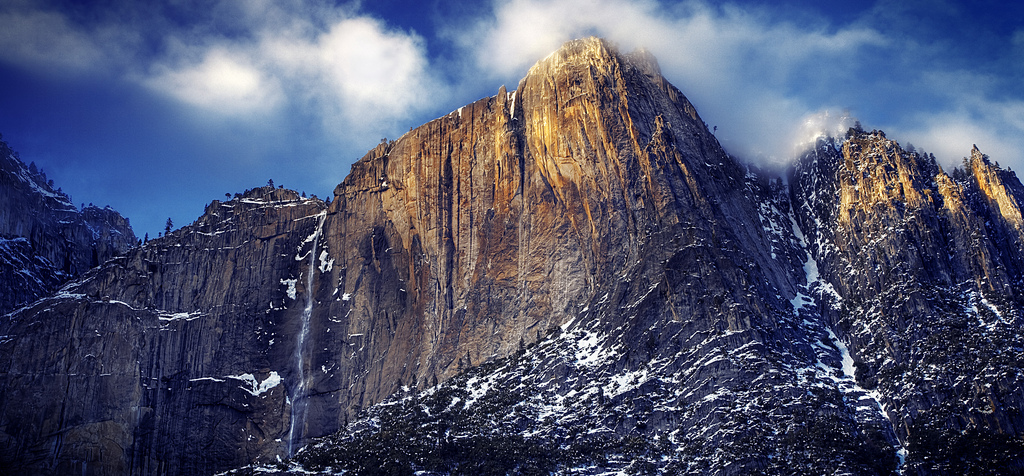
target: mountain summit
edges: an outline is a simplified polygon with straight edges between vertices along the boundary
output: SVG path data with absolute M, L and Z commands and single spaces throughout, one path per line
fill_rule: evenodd
M 881 133 L 851 130 L 846 138 L 820 140 L 785 178 L 768 177 L 727 155 L 684 95 L 662 77 L 654 57 L 642 52 L 623 54 L 602 39 L 574 40 L 535 65 L 517 87 L 455 110 L 365 154 L 327 202 L 272 187 L 255 188 L 227 201 L 213 201 L 196 222 L 103 264 L 55 294 L 2 317 L 0 330 L 0 467 L 51 474 L 205 474 L 286 459 L 308 471 L 346 470 L 354 474 L 642 473 L 647 474 L 934 474 L 1022 468 L 1022 290 L 1021 183 L 978 152 L 949 176 L 931 158 L 904 151 Z

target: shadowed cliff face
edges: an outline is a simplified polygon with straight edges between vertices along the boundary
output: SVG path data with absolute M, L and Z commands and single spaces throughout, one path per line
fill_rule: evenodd
M 136 239 L 127 220 L 112 209 L 90 206 L 79 210 L 63 192 L 54 189 L 52 180 L 48 181 L 43 173 L 27 166 L 17 158 L 6 142 L 0 141 L 0 315 L 54 292 L 60 285 L 136 245 Z
M 321 200 L 300 198 L 295 192 L 261 188 L 226 203 L 213 202 L 195 223 L 108 262 L 61 292 L 10 315 L 2 345 L 3 391 L 0 422 L 0 465 L 51 474 L 203 474 L 283 448 L 279 440 L 289 429 L 288 410 L 294 376 L 293 339 L 298 327 L 292 308 L 305 289 L 300 278 L 309 261 L 295 260 L 325 206 Z
M 532 68 L 515 90 L 484 98 L 378 146 L 356 163 L 329 203 L 271 187 L 255 188 L 227 202 L 214 201 L 196 222 L 91 271 L 58 294 L 12 313 L 0 333 L 0 464 L 44 473 L 141 474 L 209 473 L 292 455 L 304 444 L 344 428 L 358 413 L 402 390 L 430 387 L 487 362 L 492 383 L 549 405 L 532 413 L 498 405 L 511 428 L 549 425 L 531 434 L 570 446 L 594 443 L 581 437 L 658 439 L 658 447 L 712 473 L 784 472 L 882 474 L 896 470 L 898 449 L 915 448 L 914 414 L 932 406 L 899 372 L 932 364 L 914 345 L 928 336 L 907 324 L 938 306 L 915 288 L 886 295 L 898 282 L 933 283 L 976 295 L 974 304 L 1007 298 L 1019 283 L 1019 217 L 1019 184 L 978 156 L 979 171 L 950 177 L 878 137 L 856 136 L 844 143 L 829 142 L 803 160 L 789 183 L 748 170 L 725 153 L 684 96 L 661 77 L 655 59 L 642 52 L 623 55 L 599 39 L 570 42 Z M 865 322 L 881 305 L 902 306 L 903 319 Z M 517 371 L 493 363 L 513 354 L 525 357 Z M 1014 415 L 995 412 L 1000 428 L 1018 428 Z M 1020 308 L 1016 301 L 997 302 L 1002 317 Z

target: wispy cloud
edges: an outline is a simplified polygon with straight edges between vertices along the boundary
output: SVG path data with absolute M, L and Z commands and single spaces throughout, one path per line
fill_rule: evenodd
M 1019 167 L 1024 166 L 1024 118 L 1020 104 L 1020 77 L 1024 56 L 1024 34 L 1020 28 L 1006 36 L 987 31 L 970 33 L 961 4 L 925 2 L 881 2 L 859 14 L 838 21 L 803 11 L 760 5 L 716 4 L 695 0 L 672 5 L 652 0 L 514 0 L 493 2 L 494 15 L 480 18 L 468 29 L 461 24 L 452 25 L 452 33 L 485 76 L 507 79 L 569 39 L 592 34 L 609 38 L 627 50 L 643 45 L 657 56 L 666 76 L 687 94 L 730 152 L 746 158 L 778 163 L 792 157 L 808 120 L 815 122 L 828 113 L 832 119 L 856 114 L 867 128 L 889 129 L 890 136 L 914 143 L 936 154 L 947 165 L 958 161 L 975 143 L 991 156 Z
M 959 100 L 951 104 L 952 110 L 936 113 L 922 113 L 914 115 L 914 120 L 896 129 L 900 136 L 936 155 L 944 166 L 959 166 L 960 159 L 969 155 L 972 146 L 977 145 L 982 152 L 1005 165 L 1009 165 L 1018 170 L 1024 169 L 1022 158 L 1024 147 L 1024 102 L 1012 100 L 995 101 L 990 99 L 977 98 L 973 100 Z
M 339 180 L 338 161 L 354 158 L 381 136 L 397 133 L 495 90 L 502 83 L 513 86 L 531 65 L 570 39 L 591 35 L 606 37 L 627 51 L 641 45 L 655 53 L 666 76 L 690 98 L 729 152 L 748 159 L 780 162 L 791 158 L 808 122 L 821 121 L 826 111 L 834 130 L 855 114 L 866 128 L 886 129 L 890 136 L 933 152 L 946 164 L 955 163 L 975 144 L 1002 164 L 1024 168 L 1024 27 L 975 30 L 956 21 L 966 13 L 951 3 L 879 1 L 848 16 L 827 17 L 801 8 L 694 0 L 496 0 L 488 7 L 455 4 L 437 16 L 436 30 L 403 28 L 371 14 L 357 2 L 341 4 L 324 0 L 293 0 L 134 2 L 113 0 L 100 10 L 69 0 L 9 0 L 0 5 L 0 62 L 72 83 L 89 74 L 159 95 L 158 108 L 167 100 L 182 106 L 181 123 L 201 122 L 199 135 L 222 138 L 204 126 L 215 122 L 232 133 L 232 143 L 250 147 L 235 155 L 218 152 L 218 160 L 239 162 L 244 154 L 264 155 L 248 161 L 270 167 L 291 150 L 306 148 L 305 171 L 326 182 Z
M 62 12 L 35 8 L 32 3 L 12 1 L 8 7 L 0 11 L 0 60 L 47 74 L 78 74 L 100 70 L 121 62 L 124 48 L 131 48 L 136 42 L 136 38 L 128 32 L 112 27 L 87 28 L 72 21 Z
M 387 27 L 381 20 L 358 14 L 354 6 L 334 6 L 313 1 L 273 2 L 222 2 L 201 6 L 184 3 L 156 11 L 140 6 L 133 10 L 123 4 L 121 14 L 83 21 L 42 3 L 23 2 L 0 11 L 0 60 L 72 80 L 83 72 L 101 73 L 128 82 L 135 82 L 206 113 L 242 119 L 284 112 L 289 107 L 320 116 L 327 128 L 364 131 L 385 126 L 435 105 L 439 95 L 430 93 L 435 83 L 423 39 L 412 33 Z M 192 20 L 174 23 L 174 15 Z

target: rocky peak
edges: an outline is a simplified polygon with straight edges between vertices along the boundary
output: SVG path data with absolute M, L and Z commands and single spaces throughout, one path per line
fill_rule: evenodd
M 603 40 L 593 38 L 569 43 L 530 69 L 515 91 L 500 89 L 497 95 L 477 101 L 415 129 L 396 140 L 380 144 L 359 160 L 336 190 L 327 226 L 345 220 L 350 234 L 329 238 L 331 250 L 354 249 L 355 243 L 369 240 L 374 271 L 396 265 L 394 287 L 408 290 L 408 311 L 434 334 L 461 338 L 423 344 L 419 358 L 383 362 L 401 372 L 403 381 L 452 375 L 462 364 L 508 353 L 517 341 L 536 341 L 536 331 L 563 322 L 606 275 L 601 271 L 614 263 L 636 262 L 643 251 L 631 237 L 650 232 L 662 201 L 675 200 L 657 171 L 667 165 L 691 177 L 677 189 L 689 191 L 679 198 L 706 208 L 709 191 L 701 189 L 708 167 L 658 155 L 683 146 L 718 166 L 730 161 L 703 125 L 691 104 L 659 75 L 656 61 L 645 53 L 623 55 Z M 339 278 L 358 309 L 367 304 L 354 284 L 365 255 L 361 253 Z M 555 256 L 562 256 L 560 268 L 551 268 Z M 377 252 L 391 249 L 387 261 Z M 734 174 L 720 180 L 740 180 Z
M 1016 230 L 1019 235 L 1024 239 L 1024 219 L 1022 219 L 1021 202 L 1024 197 L 1024 187 L 1012 171 L 1005 170 L 990 161 L 987 155 L 982 154 L 975 144 L 972 150 L 970 158 L 966 160 L 966 166 L 969 170 L 974 182 L 984 198 L 994 209 L 998 210 L 999 217 L 1010 227 Z
M 938 168 L 935 162 L 903 150 L 897 142 L 889 139 L 880 131 L 869 133 L 855 131 L 843 144 L 844 167 L 840 174 L 841 180 L 839 209 L 841 222 L 848 222 L 859 214 L 870 213 L 877 207 L 890 208 L 895 204 L 911 209 L 934 205 L 931 199 L 932 184 Z
M 989 406 L 979 414 L 973 401 L 1005 401 L 1016 384 L 984 386 L 990 377 L 985 373 L 996 347 L 1008 348 L 1021 345 L 1013 324 L 1021 304 L 1019 298 L 1021 278 L 1019 243 L 995 218 L 1007 216 L 1012 224 L 1018 196 L 1016 178 L 991 165 L 979 150 L 949 177 L 929 156 L 905 150 L 879 132 L 852 131 L 840 147 L 807 154 L 797 163 L 793 187 L 794 201 L 821 278 L 837 293 L 822 293 L 824 319 L 835 324 L 835 333 L 848 344 L 859 382 L 887 396 L 881 402 L 899 438 L 910 451 L 907 472 L 950 471 L 934 462 L 974 451 L 968 439 L 955 435 L 987 434 L 999 441 L 1012 442 L 1024 422 L 1006 407 Z M 959 381 L 922 387 L 922 382 L 957 372 Z M 1020 382 L 1020 373 L 1003 368 L 997 372 L 1006 382 Z M 818 183 L 834 183 L 836 194 L 825 193 Z M 966 400 L 953 395 L 973 395 Z
M 635 68 L 650 77 L 656 77 L 662 74 L 656 58 L 648 50 L 640 49 L 625 55 L 620 53 L 617 46 L 604 39 L 596 37 L 588 37 L 567 42 L 547 57 L 539 61 L 529 69 L 527 76 L 540 74 L 551 76 L 554 70 L 584 66 L 591 66 L 596 68 L 623 67 Z
M 1013 280 L 1004 273 L 1004 265 L 1011 264 L 1015 270 L 1017 258 L 1009 257 L 1003 264 L 993 260 L 993 256 L 1001 253 L 1006 236 L 1002 231 L 984 237 L 972 231 L 992 226 L 988 217 L 1003 202 L 1012 223 L 1015 206 L 1013 186 L 982 186 L 982 182 L 989 184 L 1017 183 L 1015 176 L 995 169 L 976 149 L 971 160 L 964 163 L 969 172 L 956 168 L 951 178 L 938 166 L 933 157 L 907 151 L 880 131 L 865 132 L 852 129 L 840 148 L 824 148 L 822 153 L 807 154 L 798 162 L 794 194 L 804 194 L 805 208 L 816 210 L 817 221 L 801 222 L 806 228 L 829 237 L 824 243 L 835 243 L 814 251 L 823 257 L 831 253 L 845 254 L 849 266 L 864 270 L 855 279 L 866 279 L 873 272 L 914 271 L 924 280 L 940 279 L 947 284 L 984 270 L 986 286 L 1000 287 Z M 833 182 L 836 187 L 834 194 L 822 194 L 819 182 Z M 964 245 L 963 253 L 945 255 L 938 250 Z M 872 257 L 887 256 L 883 266 L 863 261 Z M 990 198 L 991 205 L 981 204 L 971 197 L 979 195 Z M 902 243 L 888 249 L 877 248 L 896 239 Z M 872 288 L 867 282 L 860 282 L 852 287 L 863 289 Z M 800 192 L 812 188 L 820 193 Z M 831 217 L 829 210 L 835 210 L 838 214 Z M 845 288 L 847 284 L 840 281 L 837 285 Z M 822 259 L 826 264 L 836 260 Z
M 33 217 L 21 207 L 27 205 L 35 209 L 45 209 L 63 212 L 76 211 L 76 207 L 71 202 L 67 195 L 52 188 L 51 183 L 42 172 L 30 170 L 5 141 L 0 141 L 0 187 L 5 199 L 0 207 L 0 235 L 15 236 L 25 236 L 29 234 Z
M 628 321 L 616 309 L 629 303 L 630 315 L 650 321 L 700 319 L 700 327 L 740 331 L 767 321 L 749 308 L 780 309 L 795 292 L 787 271 L 768 256 L 765 231 L 744 226 L 759 215 L 743 171 L 720 147 L 684 96 L 657 74 L 656 63 L 645 54 L 621 55 L 598 39 L 571 44 L 531 70 L 516 90 L 481 99 L 374 148 L 354 164 L 329 205 L 265 186 L 224 202 L 214 201 L 195 223 L 170 233 L 93 272 L 44 306 L 26 310 L 16 321 L 28 322 L 35 313 L 68 313 L 141 343 L 124 355 L 82 346 L 66 359 L 117 359 L 121 379 L 88 378 L 98 386 L 116 385 L 124 408 L 147 408 L 142 422 L 127 414 L 103 417 L 125 430 L 115 439 L 124 450 L 107 467 L 134 461 L 180 473 L 224 469 L 253 458 L 287 454 L 310 439 L 336 431 L 361 408 L 377 403 L 404 385 L 422 386 L 509 354 L 572 321 L 600 323 L 613 331 Z M 639 310 L 661 305 L 652 290 L 696 285 L 710 282 L 708 291 L 674 302 L 667 313 Z M 202 418 L 236 422 L 218 429 L 174 416 L 176 407 L 203 404 Z M 268 393 L 238 393 L 234 375 L 283 384 Z M 31 437 L 33 426 L 8 429 L 29 447 L 46 447 L 49 436 Z M 170 441 L 202 441 L 210 450 L 167 449 Z M 670 339 L 646 334 L 649 326 L 628 326 L 636 333 L 622 339 Z M 33 413 L 35 402 L 20 399 L 8 412 Z M 41 370 L 40 385 L 60 385 L 60 377 Z M 770 287 L 763 298 L 741 292 L 752 286 Z M 55 334 L 69 338 L 76 332 L 52 321 Z M 60 398 L 88 400 L 77 388 Z M 70 466 L 80 454 L 53 455 Z M 729 301 L 724 319 L 714 310 Z M 83 452 L 95 441 L 80 439 Z M 671 273 L 658 270 L 671 261 Z M 23 338 L 9 345 L 29 345 Z

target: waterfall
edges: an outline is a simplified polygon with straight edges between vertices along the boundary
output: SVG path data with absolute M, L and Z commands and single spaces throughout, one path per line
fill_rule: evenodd
M 296 381 L 293 385 L 290 398 L 290 427 L 288 437 L 288 456 L 292 458 L 296 449 L 296 443 L 300 441 L 303 436 L 308 402 L 306 393 L 308 385 L 306 371 L 306 345 L 310 329 L 310 322 L 314 301 L 313 293 L 314 277 L 316 268 L 315 264 L 317 257 L 317 244 L 321 235 L 326 215 L 326 210 L 318 215 L 318 221 L 315 231 L 303 243 L 311 242 L 305 290 L 305 304 L 301 317 L 301 328 L 296 339 L 295 355 L 296 375 Z M 302 259 L 298 255 L 296 259 Z

